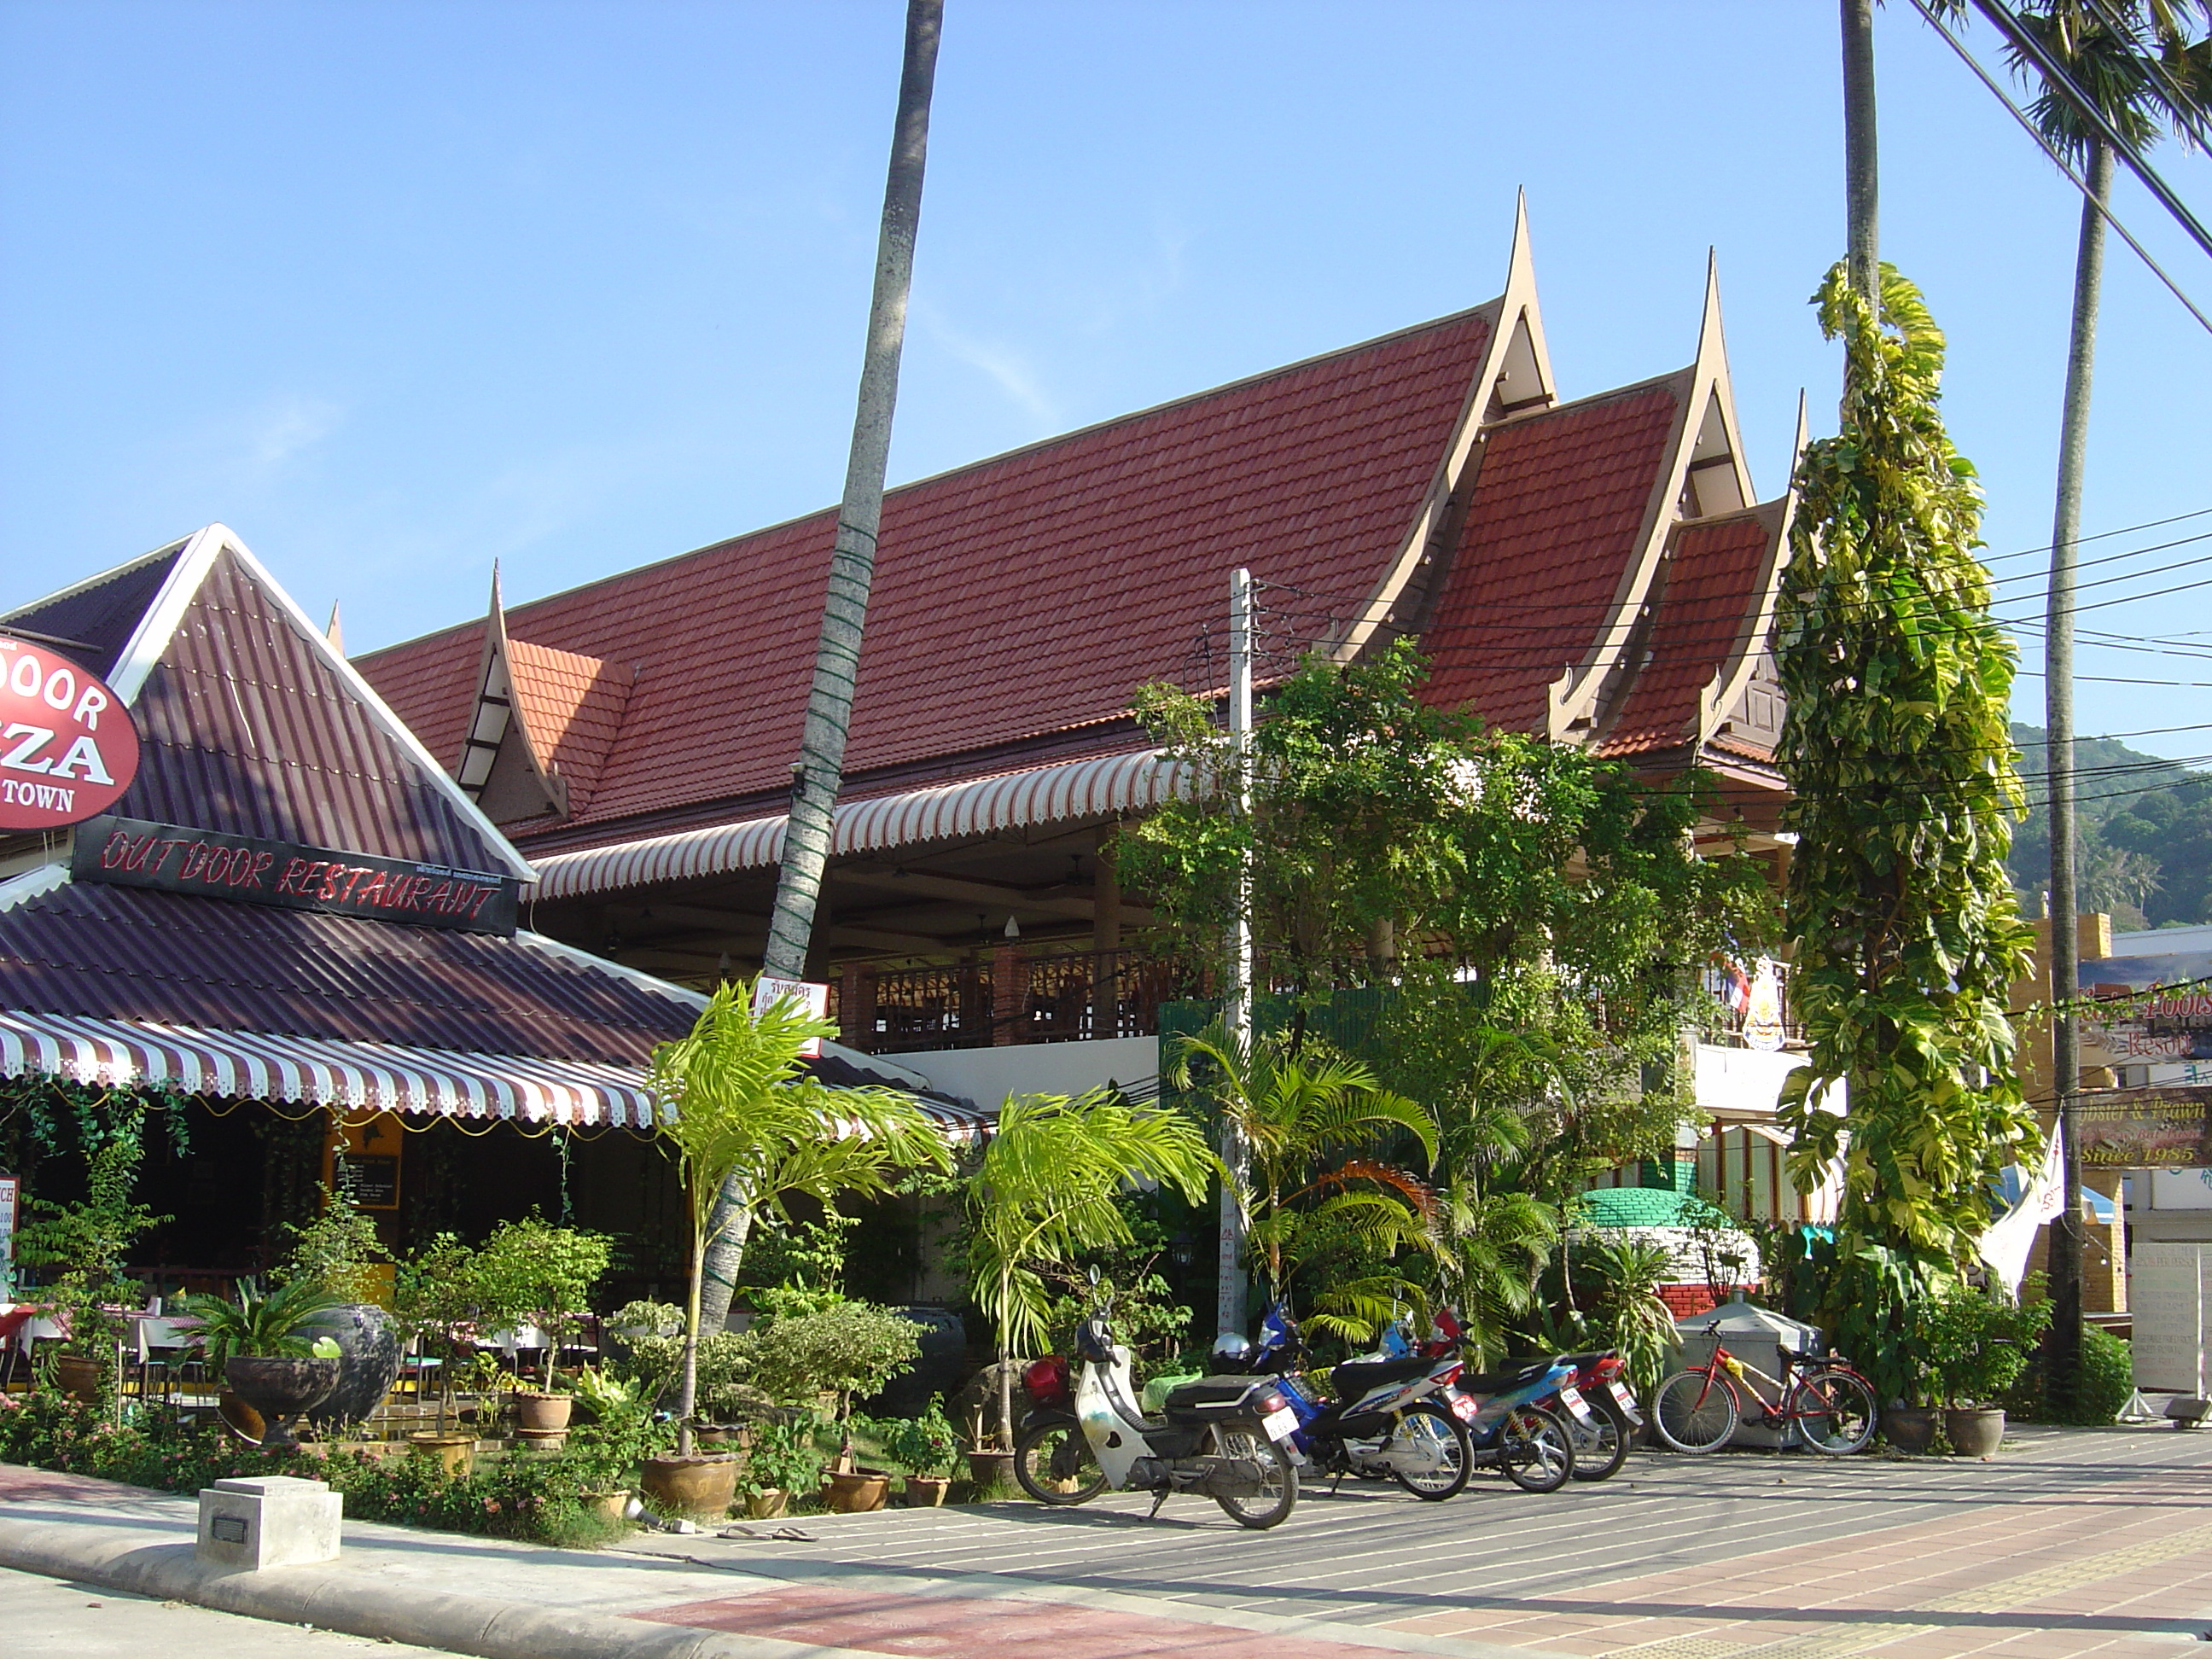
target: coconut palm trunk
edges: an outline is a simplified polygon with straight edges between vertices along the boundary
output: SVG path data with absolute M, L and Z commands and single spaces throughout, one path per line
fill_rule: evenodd
M 769 977 L 804 980 L 822 879 L 831 846 L 834 805 L 839 791 L 875 561 L 921 204 L 943 0 L 908 0 L 900 93 L 880 224 L 878 252 L 865 356 L 799 756 L 793 767 L 788 822 L 763 969 Z M 757 1197 L 734 1181 L 720 1194 L 703 1262 L 702 1315 L 714 1330 L 724 1322 Z
M 2053 1316 L 2047 1340 L 2048 1391 L 2054 1401 L 2071 1400 L 2080 1364 L 2083 1243 L 2075 1108 L 2079 1080 L 2078 1027 L 2070 1004 L 2078 992 L 2075 797 L 2073 671 L 2075 568 L 2106 233 L 2103 205 L 2108 201 L 2113 170 L 2113 153 L 2104 142 L 2090 143 L 2085 177 L 2090 191 L 2081 213 L 2066 376 L 2046 614 L 2046 760 L 2051 836 L 2049 981 L 2057 1015 L 2052 1030 L 2053 1089 L 2064 1163 L 2064 1208 L 2051 1225 L 2048 1248 Z
M 1870 302 L 1879 305 L 1878 153 L 1872 15 L 1873 0 L 1840 0 L 1844 131 L 1847 230 L 1846 268 L 1851 285 Z

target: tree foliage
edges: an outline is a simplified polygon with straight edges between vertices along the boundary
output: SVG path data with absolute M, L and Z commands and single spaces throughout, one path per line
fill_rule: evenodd
M 1839 264 L 1814 296 L 1824 332 L 1844 342 L 1849 364 L 1841 433 L 1807 448 L 1778 626 L 1777 672 L 1789 706 L 1779 752 L 1794 788 L 1788 821 L 1799 836 L 1786 890 L 1790 926 L 1800 942 L 1793 994 L 1811 1052 L 1784 1091 L 1783 1118 L 1796 1136 L 1790 1167 L 1806 1191 L 1838 1157 L 1844 1162 L 1846 1239 L 1934 1262 L 1965 1262 L 1989 1221 L 1990 1183 L 2007 1163 L 2033 1164 L 2042 1139 L 2016 1079 L 2007 988 L 2025 972 L 2032 933 L 2019 921 L 2003 863 L 2022 799 L 2006 720 L 2014 648 L 1989 619 L 1990 576 L 1976 556 L 1981 498 L 1972 466 L 1949 443 L 1937 407 L 1945 343 L 1915 288 L 1885 264 L 1881 317 L 1851 289 Z M 1821 1104 L 1820 1091 L 1848 1079 L 1849 1122 Z

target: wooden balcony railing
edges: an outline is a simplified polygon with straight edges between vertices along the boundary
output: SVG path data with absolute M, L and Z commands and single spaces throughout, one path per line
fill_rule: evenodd
M 1162 1003 L 1194 993 L 1191 976 L 1177 964 L 1134 950 L 1032 953 L 1010 946 L 995 951 L 988 961 L 934 968 L 879 970 L 863 963 L 848 967 L 837 988 L 835 1010 L 844 1045 L 866 1052 L 884 1053 L 1156 1035 Z

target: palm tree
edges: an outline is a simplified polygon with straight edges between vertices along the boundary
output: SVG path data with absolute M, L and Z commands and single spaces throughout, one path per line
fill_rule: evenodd
M 1364 1154 L 1386 1151 L 1392 1139 L 1408 1134 L 1422 1147 L 1424 1170 L 1435 1164 L 1438 1148 L 1437 1125 L 1424 1107 L 1383 1087 L 1365 1065 L 1307 1048 L 1297 1056 L 1275 1040 L 1233 1041 L 1218 1021 L 1200 1036 L 1182 1037 L 1168 1073 L 1173 1086 L 1207 1092 L 1249 1152 L 1249 1174 L 1237 1197 L 1248 1220 L 1247 1239 L 1259 1255 L 1272 1297 L 1280 1297 L 1301 1268 L 1346 1267 L 1406 1245 L 1427 1250 L 1436 1244 L 1436 1196 L 1419 1172 Z M 1338 1278 L 1312 1299 L 1310 1323 L 1351 1338 L 1370 1334 L 1414 1289 L 1401 1275 L 1370 1272 Z
M 2076 827 L 2073 672 L 2075 567 L 2109 199 L 2115 160 L 2106 127 L 2138 154 L 2168 128 L 2186 145 L 2194 144 L 2212 112 L 2212 36 L 2192 43 L 2188 14 L 2194 9 L 2212 27 L 2212 0 L 2031 0 L 2013 20 L 2026 42 L 2008 33 L 2007 57 L 2015 74 L 2034 89 L 2027 113 L 2042 137 L 2084 180 L 2068 352 L 2046 611 L 2046 757 L 2051 833 L 2049 984 L 2058 1012 L 2052 1031 L 2053 1089 L 2066 1155 L 2066 1200 L 2050 1241 L 2054 1316 L 2047 1349 L 2052 1397 L 2067 1397 L 2078 1367 L 2081 1280 L 2081 1194 L 2073 1126 L 2079 1066 L 2077 1026 L 2069 1006 L 2079 989 L 2075 928 L 2080 853 Z M 2081 104 L 2084 97 L 2105 119 L 2101 126 Z
M 1878 226 L 1878 153 L 1871 0 L 1840 0 L 1845 141 L 1847 234 L 1846 267 L 1850 282 L 1870 304 L 1878 301 L 1880 284 Z
M 1133 1106 L 1116 1092 L 1096 1091 L 1078 1097 L 1035 1096 L 1009 1098 L 967 1194 L 973 1232 L 969 1255 L 975 1296 L 996 1332 L 999 1358 L 999 1432 L 1002 1449 L 1012 1449 L 1012 1361 L 1044 1346 L 1051 1291 L 1038 1267 L 1073 1262 L 1081 1254 L 1125 1247 L 1135 1242 L 1118 1200 L 1139 1181 L 1170 1187 L 1197 1205 L 1221 1166 L 1195 1123 L 1172 1110 Z
M 750 986 L 726 985 L 716 991 L 690 1034 L 657 1048 L 652 1063 L 652 1086 L 664 1116 L 659 1129 L 678 1151 L 692 1227 L 679 1414 L 679 1452 L 690 1455 L 702 1322 L 702 1289 L 710 1236 L 732 1237 L 740 1255 L 754 1218 L 763 1206 L 780 1212 L 788 1196 L 803 1194 L 827 1205 L 843 1193 L 881 1194 L 902 1170 L 922 1164 L 950 1167 L 943 1134 L 908 1097 L 890 1090 L 827 1087 L 800 1069 L 804 1048 L 836 1029 L 781 997 L 755 1014 Z M 746 1200 L 726 1224 L 721 1222 L 720 1198 L 729 1189 L 744 1193 Z

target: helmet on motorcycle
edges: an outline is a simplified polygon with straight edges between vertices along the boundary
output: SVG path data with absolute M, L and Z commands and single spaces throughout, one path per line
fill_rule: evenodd
M 1210 1350 L 1210 1364 L 1214 1370 L 1232 1372 L 1249 1368 L 1253 1354 L 1253 1345 L 1240 1334 L 1228 1334 L 1218 1337 Z

